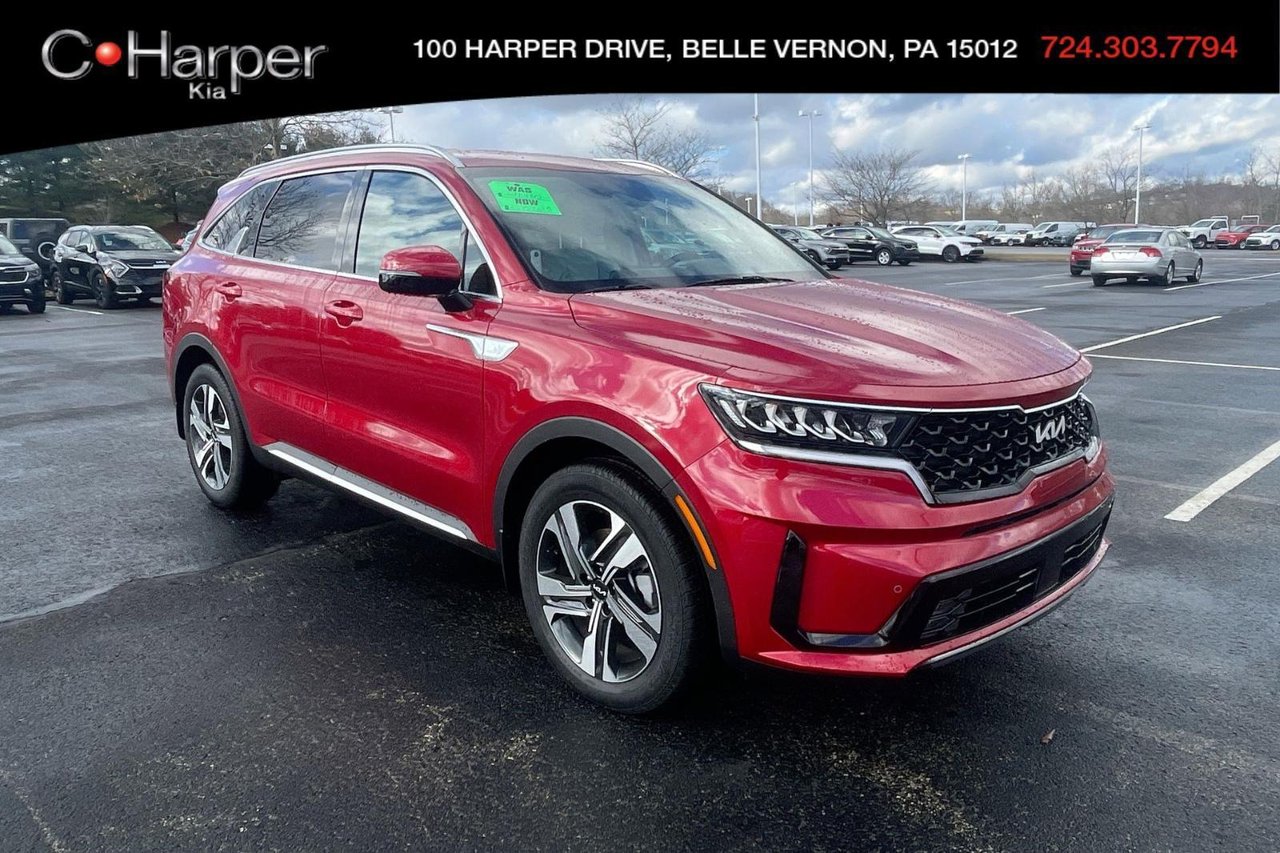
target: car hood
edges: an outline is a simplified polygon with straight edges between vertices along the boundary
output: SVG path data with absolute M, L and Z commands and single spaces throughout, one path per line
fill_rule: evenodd
M 100 253 L 100 257 L 104 257 L 119 260 L 128 264 L 143 262 L 156 262 L 173 263 L 180 257 L 180 253 L 176 251 L 167 252 L 163 251 L 141 250 L 120 250 Z
M 0 253 L 0 268 L 23 267 L 27 267 L 34 262 L 24 254 L 14 254 Z
M 577 323 L 590 332 L 621 341 L 627 348 L 650 348 L 729 368 L 733 377 L 759 390 L 842 399 L 884 399 L 886 395 L 902 397 L 904 388 L 973 386 L 1023 381 L 1064 371 L 1082 360 L 1075 350 L 1034 325 L 982 307 L 918 292 L 854 280 L 845 279 L 732 286 L 613 292 L 575 295 L 570 302 Z

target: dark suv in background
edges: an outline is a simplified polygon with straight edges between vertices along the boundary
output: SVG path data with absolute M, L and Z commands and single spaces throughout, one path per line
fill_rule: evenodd
M 53 289 L 60 304 L 69 304 L 80 298 L 93 298 L 99 308 L 114 309 L 122 299 L 133 299 L 141 303 L 161 295 L 164 274 L 179 256 L 179 252 L 153 229 L 143 226 L 74 226 L 64 233 L 53 250 Z
M 914 241 L 894 235 L 882 229 L 872 226 L 837 226 L 819 232 L 825 237 L 841 241 L 849 248 L 850 260 L 875 260 L 879 265 L 886 266 L 896 262 L 904 267 L 919 258 L 918 246 Z
M 42 271 L 36 263 L 27 257 L 7 238 L 0 236 L 0 313 L 6 313 L 13 304 L 25 304 L 29 313 L 37 314 L 45 312 L 45 296 Z
M 42 277 L 46 284 L 50 281 L 52 264 L 50 250 L 41 251 L 41 246 L 51 246 L 70 226 L 68 220 L 60 218 L 2 218 L 0 222 L 0 235 L 9 239 L 20 253 L 36 264 L 40 268 Z

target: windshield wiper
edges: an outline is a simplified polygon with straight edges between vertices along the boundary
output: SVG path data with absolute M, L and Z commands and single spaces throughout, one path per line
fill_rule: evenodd
M 653 285 L 636 282 L 622 282 L 605 286 L 591 288 L 581 292 L 586 293 L 593 293 L 617 291 L 630 290 L 641 290 L 654 289 Z
M 742 275 L 740 276 L 724 277 L 693 282 L 684 286 L 689 287 L 763 283 L 780 282 L 791 282 L 795 280 L 789 278 L 754 275 Z

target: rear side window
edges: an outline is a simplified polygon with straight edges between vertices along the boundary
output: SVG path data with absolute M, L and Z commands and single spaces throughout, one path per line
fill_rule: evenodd
M 233 254 L 252 255 L 257 229 L 265 206 L 277 185 L 274 181 L 252 188 L 228 208 L 215 224 L 205 233 L 204 243 L 212 248 Z
M 263 216 L 253 256 L 261 259 L 324 270 L 337 270 L 337 243 L 343 210 L 355 180 L 354 171 L 305 176 L 284 181 L 271 199 Z
M 379 171 L 372 175 L 364 204 L 357 244 L 355 273 L 362 276 L 377 277 L 383 256 L 394 249 L 415 246 L 435 245 L 446 249 L 461 261 L 463 256 L 463 221 L 448 198 L 433 182 L 418 174 L 392 171 Z

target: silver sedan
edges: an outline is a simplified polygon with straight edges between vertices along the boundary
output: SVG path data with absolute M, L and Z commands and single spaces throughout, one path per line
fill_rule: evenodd
M 1093 251 L 1090 261 L 1090 272 L 1095 286 L 1102 286 L 1112 279 L 1122 278 L 1131 283 L 1141 278 L 1163 286 L 1179 278 L 1184 278 L 1189 282 L 1199 282 L 1203 271 L 1202 256 L 1181 232 L 1173 228 L 1137 228 L 1115 232 Z

